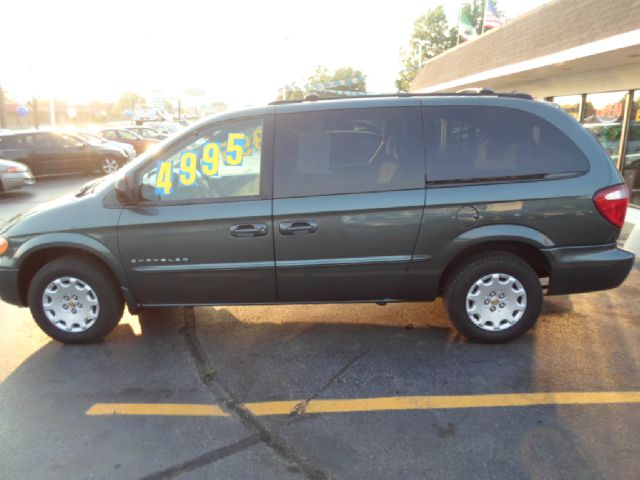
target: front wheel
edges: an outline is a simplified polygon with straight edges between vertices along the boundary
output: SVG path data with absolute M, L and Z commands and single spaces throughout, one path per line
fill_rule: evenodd
M 66 343 L 92 343 L 103 339 L 118 323 L 123 314 L 124 302 L 116 282 L 108 270 L 101 264 L 93 259 L 80 256 L 67 256 L 52 261 L 44 266 L 35 274 L 28 291 L 28 301 L 31 312 L 38 326 L 53 339 Z
M 101 173 L 106 174 L 110 174 L 118 170 L 120 166 L 117 160 L 109 156 L 105 156 L 100 162 L 100 169 Z
M 535 323 L 539 315 L 542 303 L 542 290 L 538 276 L 530 266 L 520 258 L 509 253 L 493 252 L 472 257 L 459 266 L 451 275 L 445 287 L 444 298 L 451 321 L 462 334 L 470 340 L 488 343 L 498 343 L 510 341 L 526 333 Z

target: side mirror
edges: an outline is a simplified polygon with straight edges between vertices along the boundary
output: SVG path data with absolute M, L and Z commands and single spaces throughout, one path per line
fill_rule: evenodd
M 142 200 L 151 201 L 156 201 L 160 200 L 160 196 L 156 192 L 155 188 L 147 184 L 140 185 L 139 195 Z
M 116 180 L 114 186 L 116 194 L 117 199 L 122 203 L 126 204 L 131 203 L 132 199 L 131 190 L 129 186 L 129 182 L 127 176 L 123 175 Z

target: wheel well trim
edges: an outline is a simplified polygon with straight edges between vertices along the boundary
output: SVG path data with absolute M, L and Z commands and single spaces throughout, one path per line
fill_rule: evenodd
M 124 271 L 121 264 L 118 259 L 104 244 L 93 238 L 86 235 L 75 233 L 50 233 L 36 236 L 23 243 L 16 251 L 14 257 L 15 267 L 19 272 L 23 269 L 25 262 L 35 254 L 48 250 L 53 250 L 62 248 L 73 250 L 93 256 L 102 261 L 114 276 L 119 285 L 128 307 L 132 310 L 136 310 L 137 304 L 131 293 L 131 289 Z
M 500 224 L 498 225 L 489 225 L 473 228 L 462 233 L 453 240 L 452 244 L 464 244 L 464 248 L 479 243 L 489 242 L 514 241 L 528 244 L 539 249 L 555 247 L 555 243 L 547 236 L 538 230 L 526 226 L 511 224 Z
M 483 251 L 498 250 L 503 249 L 518 256 L 538 271 L 545 271 L 550 274 L 551 266 L 542 250 L 556 246 L 554 242 L 543 233 L 532 228 L 519 225 L 507 224 L 501 224 L 478 227 L 468 230 L 459 235 L 454 239 L 438 254 L 433 256 L 441 261 L 431 267 L 437 272 L 437 279 L 438 291 L 441 291 L 448 277 L 460 261 L 469 256 Z M 536 250 L 535 258 L 530 258 L 518 251 L 523 248 Z

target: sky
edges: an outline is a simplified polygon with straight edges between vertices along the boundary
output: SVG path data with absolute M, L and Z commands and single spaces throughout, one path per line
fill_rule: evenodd
M 389 2 L 350 0 L 338 3 L 282 0 L 263 1 L 237 0 L 226 2 L 186 0 L 158 1 L 111 0 L 107 2 L 58 0 L 54 1 L 4 0 L 2 10 L 0 83 L 9 96 L 23 102 L 32 97 L 47 98 L 51 96 L 79 104 L 94 100 L 113 101 L 127 90 L 149 96 L 153 90 L 161 90 L 167 100 L 175 104 L 179 96 L 184 103 L 222 101 L 232 108 L 264 104 L 276 98 L 279 88 L 294 81 L 302 85 L 319 64 L 333 71 L 344 66 L 359 69 L 366 75 L 368 91 L 389 92 L 396 90 L 394 82 L 401 67 L 399 49 L 408 47 L 414 21 L 430 8 L 443 3 L 453 26 L 457 22 L 458 0 L 396 0 Z M 549 0 L 497 0 L 498 8 L 511 19 Z M 187 97 L 186 89 L 203 89 L 206 95 L 202 98 Z

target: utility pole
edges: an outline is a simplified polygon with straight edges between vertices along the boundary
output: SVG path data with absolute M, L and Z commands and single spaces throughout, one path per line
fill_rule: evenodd
M 53 97 L 51 96 L 49 99 L 50 122 L 50 127 L 55 127 L 56 125 L 55 106 Z
M 5 99 L 2 86 L 0 84 L 0 128 L 6 128 L 7 123 L 6 122 L 6 110 Z
M 39 128 L 38 107 L 38 99 L 34 97 L 33 97 L 31 101 L 27 103 L 30 105 L 33 112 L 34 118 L 34 128 L 37 129 Z

